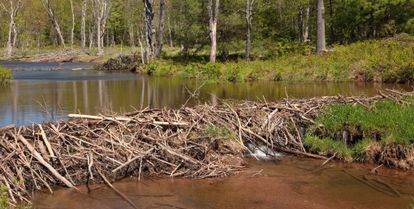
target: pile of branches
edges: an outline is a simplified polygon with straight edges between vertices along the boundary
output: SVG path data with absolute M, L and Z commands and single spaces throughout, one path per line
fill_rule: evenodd
M 112 58 L 103 64 L 99 65 L 98 65 L 94 68 L 99 71 L 124 71 L 137 72 L 142 62 L 141 58 L 138 54 L 135 54 L 131 55 L 121 55 L 116 58 Z
M 299 100 L 285 100 L 277 103 L 257 102 L 246 102 L 239 104 L 224 103 L 218 106 L 202 105 L 191 108 L 185 107 L 177 110 L 167 109 L 146 109 L 120 116 L 69 115 L 70 120 L 22 127 L 4 127 L 0 129 L 0 183 L 8 188 L 11 204 L 22 201 L 30 202 L 27 198 L 33 191 L 46 189 L 53 193 L 53 187 L 62 186 L 73 188 L 77 185 L 115 181 L 128 177 L 163 176 L 195 178 L 209 178 L 229 175 L 243 168 L 243 156 L 252 151 L 247 148 L 265 146 L 271 150 L 324 159 L 325 157 L 306 152 L 303 142 L 306 127 L 313 124 L 315 118 L 325 106 L 339 103 L 368 105 L 377 101 L 393 97 L 389 95 L 369 97 L 327 97 Z

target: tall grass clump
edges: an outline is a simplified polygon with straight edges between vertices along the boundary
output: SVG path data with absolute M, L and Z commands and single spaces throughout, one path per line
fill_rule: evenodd
M 7 84 L 12 77 L 12 71 L 8 69 L 1 66 L 0 67 L 0 86 Z
M 369 147 L 373 145 L 399 144 L 404 145 L 410 145 L 414 143 L 414 104 L 412 98 L 406 98 L 403 104 L 390 100 L 378 102 L 369 106 L 341 104 L 330 106 L 316 119 L 317 126 L 311 127 L 308 135 L 305 139 L 304 145 L 311 151 L 326 155 L 331 155 L 338 152 L 340 158 L 351 157 L 355 160 L 360 161 L 365 161 L 367 157 L 366 153 Z M 348 133 L 349 137 L 356 139 L 345 145 L 343 137 L 344 132 Z

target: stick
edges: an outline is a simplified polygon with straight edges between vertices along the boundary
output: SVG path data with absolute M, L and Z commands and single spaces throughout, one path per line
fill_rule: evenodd
M 138 209 L 138 207 L 125 195 L 114 187 L 101 172 L 97 169 L 96 169 L 98 173 L 106 185 L 110 188 L 117 194 L 132 206 L 133 208 Z
M 57 156 L 55 156 L 50 143 L 49 142 L 47 138 L 44 130 L 43 129 L 41 124 L 38 124 L 38 126 L 40 129 L 42 138 L 48 150 L 49 154 L 51 158 L 55 158 Z
M 77 188 L 65 178 L 56 171 L 50 164 L 45 161 L 42 157 L 34 148 L 22 135 L 18 135 L 18 137 L 17 137 L 29 150 L 38 161 L 44 166 L 58 179 L 62 182 L 68 187 L 77 189 Z

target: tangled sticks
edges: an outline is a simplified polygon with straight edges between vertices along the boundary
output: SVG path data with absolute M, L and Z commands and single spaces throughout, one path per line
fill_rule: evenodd
M 227 104 L 216 106 L 204 105 L 176 110 L 168 109 L 146 109 L 121 116 L 106 116 L 70 115 L 71 120 L 44 124 L 36 124 L 26 127 L 5 127 L 0 129 L 0 184 L 8 188 L 11 204 L 22 201 L 29 202 L 28 196 L 35 190 L 46 189 L 53 193 L 53 187 L 60 186 L 74 187 L 78 185 L 93 182 L 107 182 L 107 179 L 115 181 L 127 177 L 162 176 L 198 178 L 205 178 L 229 175 L 243 167 L 243 155 L 249 152 L 246 145 L 265 146 L 273 150 L 320 158 L 324 157 L 307 153 L 303 145 L 304 129 L 311 124 L 322 108 L 327 105 L 342 103 L 358 103 L 364 105 L 387 98 L 397 98 L 396 92 L 395 97 L 391 94 L 369 98 L 355 97 L 327 97 L 302 100 L 287 100 L 276 103 L 266 103 L 247 102 L 235 105 Z

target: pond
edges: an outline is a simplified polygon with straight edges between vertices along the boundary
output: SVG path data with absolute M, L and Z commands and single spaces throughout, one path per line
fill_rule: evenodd
M 284 157 L 280 160 L 258 162 L 254 160 L 249 160 L 249 167 L 242 173 L 236 176 L 218 179 L 195 180 L 185 179 L 144 179 L 140 181 L 129 179 L 113 185 L 139 208 L 222 208 L 233 209 L 248 208 L 319 209 L 344 208 L 377 209 L 388 209 L 393 208 L 410 209 L 414 203 L 414 182 L 413 173 L 407 173 L 381 167 L 377 176 L 370 175 L 370 170 L 375 166 L 331 162 L 321 169 L 323 161 L 290 157 Z M 85 186 L 79 188 L 81 192 L 65 189 L 58 190 L 53 195 L 40 192 L 35 195 L 34 204 L 35 208 L 42 209 L 53 208 L 70 209 L 86 208 L 90 209 L 123 208 L 132 208 L 129 204 L 110 189 L 103 185 L 94 185 L 89 193 Z M 369 186 L 357 179 L 367 179 L 374 187 Z M 390 193 L 390 189 L 384 186 L 386 184 L 399 194 Z M 384 183 L 379 185 L 376 181 Z
M 70 113 L 95 114 L 115 112 L 120 113 L 148 107 L 165 107 L 180 108 L 183 104 L 192 105 L 208 102 L 217 103 L 222 99 L 276 101 L 287 97 L 294 98 L 303 98 L 319 96 L 348 95 L 375 95 L 379 90 L 389 88 L 411 90 L 409 85 L 400 85 L 361 83 L 285 82 L 220 83 L 196 81 L 185 79 L 174 79 L 163 77 L 151 77 L 128 73 L 117 73 L 99 72 L 89 69 L 93 65 L 78 63 L 35 63 L 13 62 L 0 62 L 1 65 L 11 68 L 14 72 L 14 78 L 8 87 L 0 88 L 0 127 L 12 124 L 18 125 L 28 125 L 34 122 L 40 122 L 63 119 Z M 190 96 L 195 92 L 195 96 Z M 200 87 L 200 91 L 196 91 Z

